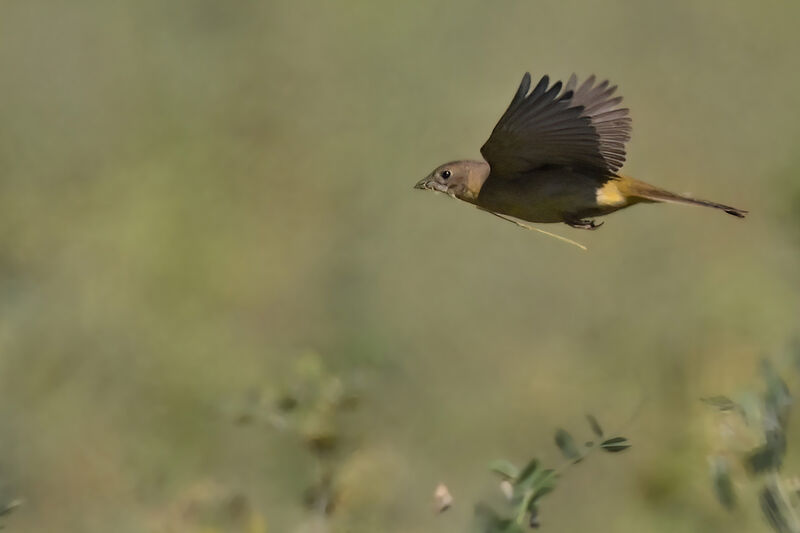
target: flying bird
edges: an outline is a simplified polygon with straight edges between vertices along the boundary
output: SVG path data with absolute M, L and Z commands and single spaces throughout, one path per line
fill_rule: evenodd
M 594 74 L 579 85 L 574 73 L 564 85 L 559 81 L 551 85 L 548 75 L 543 76 L 531 91 L 531 75 L 526 72 L 510 104 L 481 149 L 484 160 L 461 160 L 443 164 L 417 183 L 415 188 L 442 192 L 513 222 L 518 219 L 536 223 L 564 223 L 575 228 L 592 230 L 602 226 L 593 219 L 639 203 L 675 203 L 711 207 L 743 219 L 748 211 L 729 206 L 674 193 L 618 173 L 626 158 L 625 145 L 631 134 L 631 120 L 628 109 L 620 107 L 622 96 L 613 96 L 617 88 L 606 81 L 597 84 Z

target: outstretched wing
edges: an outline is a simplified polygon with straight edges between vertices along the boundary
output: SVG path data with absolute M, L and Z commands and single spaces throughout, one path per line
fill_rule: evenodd
M 490 137 L 480 150 L 491 168 L 493 177 L 510 178 L 549 165 L 568 166 L 590 170 L 602 177 L 613 175 L 622 165 L 625 159 L 625 142 L 630 139 L 631 123 L 627 108 L 617 108 L 623 97 L 613 97 L 616 86 L 609 87 L 608 80 L 595 85 L 595 77 L 591 76 L 577 88 L 577 77 L 572 75 L 563 90 L 560 81 L 549 87 L 549 77 L 544 75 L 530 93 L 531 75 L 526 73 L 511 103 L 495 127 Z

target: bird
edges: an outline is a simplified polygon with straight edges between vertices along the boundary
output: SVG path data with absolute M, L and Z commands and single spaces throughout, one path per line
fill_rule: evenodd
M 511 102 L 481 149 L 484 160 L 459 160 L 440 165 L 413 187 L 440 192 L 518 224 L 520 220 L 536 223 L 563 223 L 578 229 L 595 230 L 604 223 L 594 219 L 640 203 L 675 203 L 714 208 L 743 219 L 749 211 L 676 193 L 618 173 L 626 158 L 625 144 L 631 137 L 632 122 L 628 108 L 619 107 L 623 97 L 615 95 L 617 87 L 606 80 L 598 83 L 592 74 L 579 85 L 577 76 L 573 73 L 566 83 L 557 81 L 551 85 L 549 76 L 544 74 L 531 91 L 531 74 L 526 72 Z

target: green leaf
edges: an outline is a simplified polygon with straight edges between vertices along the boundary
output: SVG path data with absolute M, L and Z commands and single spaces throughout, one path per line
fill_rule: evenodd
M 481 533 L 502 533 L 508 531 L 509 525 L 514 524 L 513 520 L 501 516 L 491 507 L 484 503 L 478 503 L 474 509 L 475 519 L 478 524 L 478 528 Z
M 514 484 L 521 487 L 525 486 L 529 486 L 533 476 L 539 467 L 539 462 L 537 458 L 532 458 L 527 464 L 519 474 L 515 476 L 515 480 Z
M 546 469 L 542 470 L 539 470 L 532 480 L 531 487 L 533 493 L 531 501 L 536 501 L 545 495 L 553 491 L 556 485 L 558 477 L 553 469 Z
M 780 427 L 765 431 L 765 444 L 757 448 L 745 458 L 745 464 L 750 472 L 754 474 L 759 474 L 771 470 L 777 471 L 781 468 L 787 447 L 786 435 Z
M 606 451 L 611 453 L 615 453 L 623 451 L 629 448 L 631 445 L 627 438 L 621 437 L 615 437 L 606 440 L 601 443 L 600 447 Z
M 775 465 L 774 454 L 765 446 L 764 446 L 758 448 L 746 457 L 744 461 L 748 471 L 752 474 L 759 474 L 774 469 Z
M 582 457 L 575 444 L 573 437 L 566 431 L 562 429 L 557 429 L 555 436 L 555 442 L 558 447 L 566 458 L 575 462 L 581 461 Z
M 530 460 L 513 482 L 513 493 L 511 499 L 512 505 L 518 505 L 531 495 L 536 481 L 540 475 L 540 463 L 536 458 Z
M 5 516 L 9 514 L 22 505 L 23 505 L 23 500 L 19 499 L 15 499 L 3 505 L 0 509 L 0 516 Z
M 593 433 L 599 438 L 603 438 L 604 434 L 603 430 L 596 418 L 592 414 L 587 414 L 586 417 L 589 424 Z
M 784 514 L 781 503 L 781 499 L 776 487 L 772 486 L 767 486 L 761 492 L 759 496 L 759 500 L 762 511 L 768 522 L 777 533 L 792 533 L 792 529 L 789 524 Z
M 738 404 L 728 397 L 719 395 L 720 396 L 705 397 L 701 399 L 702 402 L 721 411 L 727 411 L 734 410 L 739 408 Z
M 508 480 L 515 480 L 520 474 L 519 469 L 514 464 L 509 461 L 504 459 L 500 459 L 490 463 L 489 468 L 492 472 Z
M 555 488 L 555 482 L 551 485 L 547 485 L 543 486 L 536 490 L 533 496 L 533 501 L 537 501 L 554 490 Z
M 735 507 L 736 501 L 733 485 L 730 474 L 728 462 L 723 458 L 718 456 L 711 459 L 711 473 L 714 490 L 718 500 L 726 509 L 730 510 Z
M 539 468 L 532 470 L 529 475 L 521 474 L 514 486 L 513 493 L 511 500 L 512 505 L 524 505 L 524 501 L 531 501 L 540 498 L 554 489 L 557 481 L 557 476 L 553 469 L 544 469 Z

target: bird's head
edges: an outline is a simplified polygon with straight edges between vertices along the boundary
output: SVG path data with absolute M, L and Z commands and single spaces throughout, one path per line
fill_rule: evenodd
M 426 177 L 415 184 L 414 188 L 441 192 L 464 201 L 472 202 L 476 199 L 482 185 L 489 173 L 489 167 L 487 163 L 480 161 L 471 161 L 465 160 L 447 163 L 438 167 Z

